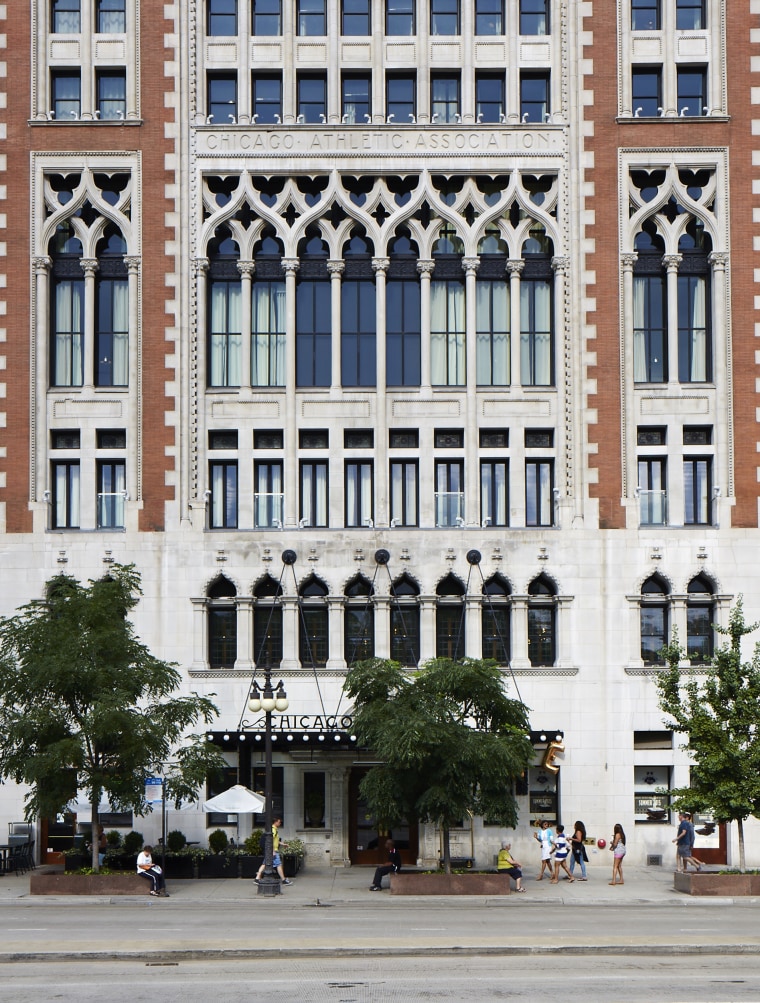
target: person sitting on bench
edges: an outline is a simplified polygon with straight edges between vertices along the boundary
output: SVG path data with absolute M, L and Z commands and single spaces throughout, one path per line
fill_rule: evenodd
M 395 845 L 393 839 L 387 839 L 385 845 L 389 855 L 389 863 L 377 867 L 370 890 L 375 891 L 381 890 L 382 879 L 385 874 L 398 873 L 401 871 L 401 859 L 399 851 L 395 849 Z

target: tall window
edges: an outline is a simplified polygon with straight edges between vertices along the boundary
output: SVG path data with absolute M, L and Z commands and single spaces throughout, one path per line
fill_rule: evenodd
M 462 460 L 444 460 L 435 462 L 435 491 L 436 527 L 452 527 L 461 525 L 464 517 L 464 468 Z
M 301 461 L 300 468 L 300 481 L 301 487 L 300 496 L 300 515 L 303 525 L 313 527 L 326 527 L 328 523 L 328 461 Z
M 297 33 L 301 36 L 326 36 L 326 5 L 325 0 L 296 0 L 297 6 Z
M 254 465 L 254 527 L 260 528 L 283 527 L 283 474 L 281 461 L 270 461 L 256 461 Z
M 438 597 L 436 605 L 436 657 L 458 660 L 465 656 L 465 623 L 464 586 L 455 576 L 449 575 L 437 586 L 436 593 Z
M 465 384 L 465 290 L 462 280 L 431 281 L 430 298 L 431 354 L 431 378 L 434 385 L 460 386 Z
M 660 19 L 660 0 L 631 0 L 631 27 L 633 31 L 644 30 L 659 30 L 661 26 Z
M 639 458 L 638 463 L 638 486 L 640 509 L 640 525 L 667 525 L 667 495 L 666 460 L 663 456 L 654 458 Z
M 79 71 L 56 71 L 51 72 L 51 103 L 55 118 L 57 121 L 77 119 L 81 116 L 81 80 Z
M 641 657 L 645 665 L 662 665 L 666 662 L 660 650 L 668 643 L 668 633 L 669 591 L 664 581 L 657 576 L 652 576 L 643 583 L 641 593 L 640 621 L 641 629 Z
M 476 303 L 477 383 L 482 386 L 508 386 L 510 382 L 510 337 L 509 333 L 510 305 L 509 286 L 506 280 L 499 279 L 493 280 L 479 278 L 476 285 Z
M 349 243 L 345 251 L 345 274 L 341 286 L 341 381 L 343 386 L 374 386 L 376 382 L 376 340 L 375 285 L 372 279 L 369 245 L 357 235 Z
M 504 35 L 504 19 L 503 0 L 475 0 L 475 35 Z
M 528 593 L 530 597 L 527 610 L 528 642 L 528 657 L 532 666 L 550 666 L 556 663 L 556 591 L 553 584 L 544 576 L 540 576 L 529 584 Z
M 80 461 L 64 461 L 52 463 L 52 529 L 76 529 L 80 527 Z
M 390 121 L 400 124 L 406 124 L 413 120 L 416 114 L 416 78 L 414 74 L 389 74 L 386 79 L 386 118 Z
M 220 126 L 229 126 L 232 120 L 237 118 L 238 111 L 237 104 L 237 79 L 235 74 L 209 74 L 208 78 L 207 99 L 207 114 L 212 117 L 213 124 Z
M 431 74 L 431 117 L 434 122 L 443 123 L 455 123 L 460 116 L 460 78 L 458 74 Z
M 237 658 L 237 625 L 236 590 L 233 584 L 224 576 L 219 576 L 210 586 L 207 593 L 208 611 L 208 659 L 210 668 L 232 668 Z
M 390 462 L 390 516 L 393 526 L 416 526 L 418 522 L 418 464 L 416 460 L 399 460 Z
M 705 6 L 705 0 L 676 0 L 676 28 L 679 30 L 700 30 L 707 28 Z
M 524 277 L 520 284 L 520 314 L 521 320 L 520 343 L 521 378 L 522 384 L 528 386 L 550 386 L 553 382 L 552 349 L 552 282 L 547 279 L 533 279 Z
M 553 461 L 549 459 L 527 459 L 525 463 L 526 519 L 526 526 L 550 526 L 554 524 L 553 486 Z
M 374 611 L 372 603 L 372 586 L 365 578 L 359 576 L 347 585 L 345 592 L 346 602 L 344 609 L 344 658 L 349 667 L 360 661 L 373 657 L 375 648 L 374 633 Z
M 101 33 L 112 33 L 121 34 L 126 33 L 126 0 L 97 0 L 97 31 Z
M 371 118 L 371 78 L 370 74 L 344 73 L 342 77 L 342 120 L 348 124 L 366 124 Z
M 646 117 L 655 117 L 661 114 L 662 98 L 662 70 L 657 67 L 634 67 L 632 71 L 632 101 L 634 113 Z
M 715 612 L 712 583 L 703 575 L 699 575 L 690 581 L 688 586 L 687 607 L 687 639 L 686 646 L 688 659 L 694 664 L 706 664 L 712 658 L 714 651 L 714 632 Z
M 482 658 L 492 659 L 502 666 L 508 665 L 511 657 L 509 586 L 499 575 L 495 575 L 483 585 L 483 600 L 481 610 L 482 634 Z
M 430 0 L 430 35 L 459 35 L 459 0 Z
M 328 591 L 325 585 L 312 575 L 302 586 L 299 593 L 301 598 L 300 607 L 299 656 L 302 666 L 324 667 L 329 657 L 328 609 L 326 599 Z
M 420 629 L 419 588 L 406 574 L 391 584 L 390 630 L 390 658 L 405 667 L 416 667 L 420 657 Z
M 253 113 L 256 117 L 257 124 L 276 124 L 278 119 L 282 119 L 282 77 L 278 74 L 254 74 L 252 78 L 252 103 Z
M 677 109 L 680 116 L 702 116 L 705 112 L 707 104 L 707 73 L 705 67 L 677 67 Z
M 210 528 L 236 528 L 238 521 L 238 466 L 236 461 L 213 461 L 209 463 L 210 499 L 209 522 Z
M 84 279 L 56 279 L 54 283 L 53 312 L 53 359 L 52 364 L 53 386 L 82 386 L 84 381 L 83 337 L 84 333 Z
M 522 122 L 542 123 L 546 121 L 551 110 L 550 103 L 550 77 L 548 72 L 523 72 L 520 76 L 520 98 L 521 106 L 520 113 Z
M 281 19 L 281 0 L 253 0 L 252 15 L 252 27 L 254 36 L 278 36 L 282 34 Z
M 345 467 L 345 527 L 361 527 L 369 525 L 373 517 L 373 465 L 371 461 L 347 461 Z
M 408 36 L 415 34 L 415 7 L 414 0 L 386 0 L 385 35 Z
M 421 342 L 420 287 L 416 269 L 417 255 L 407 236 L 401 235 L 392 243 L 386 288 L 386 381 L 388 386 L 420 386 Z
M 208 0 L 208 36 L 233 36 L 237 34 L 237 0 Z
M 633 285 L 634 303 L 634 377 L 636 382 L 658 383 L 667 381 L 665 287 L 664 277 L 661 272 L 657 275 L 634 275 Z
M 126 115 L 126 70 L 110 71 L 97 71 L 97 108 L 100 120 L 123 120 Z
M 213 279 L 210 284 L 210 296 L 209 329 L 210 349 L 209 386 L 214 387 L 225 387 L 240 386 L 241 382 L 242 337 L 241 320 L 241 288 L 239 280 Z
M 327 82 L 325 73 L 304 73 L 297 76 L 297 107 L 298 115 L 304 122 L 316 124 L 325 121 L 327 109 Z
M 341 33 L 345 36 L 366 36 L 371 34 L 370 0 L 342 0 L 342 28 Z
M 709 320 L 710 314 L 708 300 L 709 287 L 706 276 L 702 275 L 678 275 L 679 377 L 680 383 L 705 382 L 711 378 L 711 342 L 709 334 Z
M 505 80 L 502 73 L 487 73 L 476 73 L 475 81 L 476 97 L 476 116 L 478 122 L 493 123 L 504 121 L 505 109 Z
M 319 238 L 314 238 L 308 244 L 302 260 L 302 272 L 299 276 L 296 294 L 296 382 L 299 387 L 318 386 L 329 386 L 331 381 L 331 293 L 326 264 L 326 249 Z
M 81 30 L 81 21 L 80 0 L 52 0 L 52 32 L 62 34 L 78 34 Z
M 712 521 L 712 459 L 708 457 L 699 458 L 695 457 L 686 457 L 683 462 L 684 496 L 684 525 L 710 525 Z
M 273 281 L 256 279 L 252 285 L 252 344 L 251 355 L 252 371 L 251 378 L 253 386 L 285 386 L 285 282 L 280 280 Z
M 124 461 L 104 461 L 98 461 L 98 528 L 104 529 L 124 528 L 125 522 L 124 515 L 126 495 L 126 474 Z
M 488 461 L 482 460 L 480 466 L 481 522 L 481 526 L 507 526 L 509 522 L 508 472 L 508 460 Z
M 283 591 L 281 585 L 270 576 L 267 576 L 254 587 L 253 657 L 257 666 L 278 668 L 283 656 L 282 607 L 279 600 Z
M 520 35 L 549 35 L 549 0 L 520 0 Z
M 128 382 L 128 284 L 127 278 L 121 279 L 101 277 L 97 284 L 96 376 L 96 385 L 101 386 L 126 386 Z

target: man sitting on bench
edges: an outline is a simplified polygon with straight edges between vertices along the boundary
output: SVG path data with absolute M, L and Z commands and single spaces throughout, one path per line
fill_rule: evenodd
M 375 872 L 372 884 L 369 890 L 374 891 L 381 890 L 382 879 L 385 874 L 398 873 L 401 871 L 401 859 L 399 851 L 395 849 L 395 845 L 393 839 L 387 839 L 385 845 L 389 855 L 389 864 L 378 866 Z

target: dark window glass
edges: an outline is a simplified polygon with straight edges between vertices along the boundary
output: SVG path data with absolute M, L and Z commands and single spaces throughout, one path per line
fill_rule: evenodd
M 301 608 L 301 621 L 299 625 L 299 658 L 303 666 L 325 667 L 329 656 L 328 623 L 328 611 L 326 605 L 309 606 L 304 603 Z
M 510 606 L 503 603 L 488 603 L 484 600 L 481 617 L 482 625 L 482 658 L 487 659 L 492 659 L 502 666 L 508 665 L 511 657 L 510 650 L 511 643 L 510 630 Z
M 371 449 L 374 444 L 374 434 L 372 429 L 344 429 L 344 449 Z
M 299 36 L 326 36 L 326 11 L 325 0 L 297 0 L 297 32 Z
M 325 74 L 302 74 L 297 77 L 298 104 L 298 115 L 304 122 L 313 124 L 324 122 L 326 115 L 326 91 L 327 83 Z
M 455 123 L 460 115 L 460 78 L 458 74 L 433 74 L 431 78 L 431 117 L 435 116 L 434 120 L 440 123 Z
M 326 527 L 328 523 L 328 465 L 326 461 L 301 461 L 300 468 L 301 479 L 300 518 L 303 525 L 313 527 Z
M 281 461 L 256 461 L 254 465 L 254 527 L 261 528 L 282 527 L 284 518 L 283 507 L 283 474 Z
M 657 30 L 661 28 L 660 17 L 660 0 L 631 0 L 631 24 L 632 30 Z
M 459 35 L 459 0 L 430 0 L 430 35 Z
M 237 527 L 238 485 L 238 476 L 237 461 L 213 462 L 209 463 L 210 488 L 211 494 L 209 500 L 209 528 L 233 528 Z
M 503 0 L 475 0 L 475 35 L 504 35 L 504 23 Z
M 373 516 L 373 465 L 371 461 L 348 461 L 345 466 L 345 526 L 351 528 L 368 526 L 372 524 Z
M 634 115 L 639 115 L 647 117 L 657 117 L 661 112 L 662 99 L 661 92 L 661 70 L 657 68 L 634 68 L 632 72 L 632 100 Z
M 237 34 L 237 0 L 208 0 L 208 36 L 232 36 Z
M 388 75 L 386 82 L 386 118 L 398 124 L 405 124 L 412 121 L 416 115 L 416 79 L 413 73 L 402 75 Z
M 476 317 L 476 378 L 479 386 L 508 386 L 510 382 L 510 329 L 509 288 L 507 280 L 478 279 L 477 284 Z
M 81 32 L 81 21 L 80 0 L 52 0 L 52 33 L 67 34 L 75 34 Z
M 667 525 L 667 499 L 666 458 L 662 458 L 639 458 L 638 463 L 638 486 L 640 509 L 640 525 Z
M 462 429 L 436 429 L 434 432 L 434 448 L 464 448 L 464 433 Z
M 481 448 L 507 448 L 509 445 L 509 433 L 508 429 L 479 429 L 479 444 Z
M 416 460 L 400 460 L 390 462 L 390 517 L 393 526 L 416 526 L 418 522 L 418 465 Z
M 682 434 L 682 440 L 684 445 L 710 445 L 712 442 L 712 426 L 684 426 Z
M 415 449 L 419 447 L 419 431 L 416 429 L 392 429 L 389 433 L 389 448 Z
M 126 0 L 97 0 L 97 32 L 102 33 L 126 33 Z
M 637 430 L 637 445 L 653 446 L 666 445 L 667 441 L 667 435 L 666 428 L 662 427 L 639 427 Z
M 532 666 L 552 666 L 556 661 L 555 610 L 554 605 L 529 604 L 527 612 L 528 630 L 528 657 Z
M 366 36 L 371 34 L 370 0 L 342 0 L 342 35 L 347 36 Z
M 71 430 L 56 430 L 51 432 L 51 449 L 79 449 L 81 442 L 81 435 L 79 430 L 73 429 Z
M 237 655 L 237 608 L 233 605 L 222 607 L 211 606 L 208 611 L 208 632 L 209 664 L 210 668 L 233 668 Z
M 253 75 L 252 82 L 252 101 L 253 113 L 258 124 L 277 124 L 282 117 L 282 78 L 276 74 Z
M 228 126 L 232 120 L 237 118 L 237 77 L 233 74 L 209 74 L 208 83 L 207 115 L 212 116 L 212 123 L 219 126 Z
M 253 0 L 252 17 L 253 36 L 278 36 L 282 34 L 281 21 L 281 0 Z
M 342 386 L 376 386 L 375 285 L 371 280 L 344 280 L 341 285 L 341 373 Z
M 667 382 L 667 330 L 665 284 L 665 277 L 661 273 L 657 275 L 634 275 L 633 281 L 634 303 L 634 381 L 644 383 L 658 383 Z
M 484 73 L 477 73 L 475 81 L 476 93 L 476 113 L 477 121 L 488 123 L 497 123 L 504 120 L 505 106 L 505 80 L 502 74 Z
M 550 105 L 550 79 L 548 73 L 526 73 L 521 73 L 520 84 L 521 118 L 523 122 L 544 123 L 551 110 Z
M 97 284 L 96 374 L 96 386 L 126 386 L 128 382 L 128 279 L 100 279 Z
M 524 443 L 526 448 L 552 448 L 554 444 L 554 438 L 553 429 L 526 429 L 524 435 Z
M 282 606 L 270 602 L 262 602 L 257 599 L 254 609 L 254 658 L 257 666 L 268 666 L 272 668 L 279 668 L 283 653 Z
M 549 0 L 520 0 L 520 35 L 548 35 L 550 30 L 549 19 Z
M 464 657 L 465 647 L 465 620 L 464 613 L 465 609 L 463 604 L 453 604 L 439 603 L 436 608 L 436 657 L 458 660 Z
M 553 484 L 553 460 L 534 460 L 526 460 L 525 466 L 526 514 L 526 526 L 550 526 L 554 524 Z
M 660 654 L 662 648 L 668 643 L 668 609 L 666 604 L 648 604 L 642 605 L 640 613 L 641 635 L 641 657 L 645 665 L 665 665 L 664 655 Z
M 329 386 L 331 381 L 331 298 L 329 281 L 302 280 L 298 283 L 296 301 L 296 377 L 298 386 Z
M 480 469 L 481 473 L 481 526 L 507 526 L 509 522 L 508 473 L 508 463 L 505 459 L 498 461 L 481 461 Z
M 126 471 L 124 461 L 98 461 L 98 528 L 125 528 L 124 513 L 126 497 Z
M 219 430 L 217 431 L 210 431 L 208 439 L 209 449 L 213 450 L 222 449 L 238 449 L 238 435 L 237 430 Z
M 329 435 L 328 430 L 316 429 L 299 430 L 299 449 L 325 449 L 329 448 Z
M 704 664 L 710 661 L 714 652 L 714 632 L 712 626 L 714 619 L 714 609 L 712 604 L 695 604 L 690 603 L 687 607 L 687 657 L 694 664 Z
M 414 0 L 386 0 L 386 24 L 385 31 L 386 35 L 408 36 L 415 34 L 415 11 Z
M 53 71 L 51 75 L 51 96 L 52 110 L 57 121 L 78 119 L 81 113 L 81 84 L 79 71 Z
M 347 603 L 344 613 L 344 657 L 349 667 L 359 661 L 372 658 L 374 654 L 375 643 L 374 638 L 374 611 L 371 601 L 362 603 L 354 602 Z
M 107 449 L 109 450 L 126 448 L 126 429 L 98 429 L 96 432 L 96 445 L 98 449 Z
M 59 280 L 54 282 L 53 291 L 52 313 L 53 328 L 51 370 L 51 382 L 53 386 L 82 386 L 84 373 L 84 280 Z
M 678 30 L 700 30 L 706 28 L 706 23 L 705 0 L 676 0 L 676 26 Z
M 126 74 L 124 70 L 116 71 L 99 71 L 97 75 L 97 108 L 100 120 L 123 120 L 126 115 Z
M 712 521 L 712 458 L 704 458 L 686 457 L 683 462 L 684 492 L 684 524 L 689 525 L 710 525 Z
M 417 604 L 410 602 L 396 602 L 391 606 L 390 615 L 391 650 L 390 655 L 391 659 L 406 667 L 412 667 L 418 665 L 420 654 L 420 612 Z
M 342 77 L 342 119 L 344 123 L 366 125 L 371 119 L 371 76 L 364 74 L 345 73 Z
M 706 89 L 707 81 L 706 70 L 702 67 L 678 67 L 677 72 L 677 107 L 679 116 L 701 116 L 705 113 L 707 105 Z
M 389 279 L 386 288 L 386 381 L 389 386 L 420 386 L 420 361 L 421 341 L 420 318 L 420 283 L 414 279 Z
M 52 528 L 59 529 L 75 529 L 80 527 L 80 466 L 79 461 L 53 462 L 51 471 L 52 475 Z
M 554 375 L 553 358 L 553 284 L 551 280 L 524 278 L 520 284 L 520 347 L 521 381 L 524 386 L 549 386 L 553 384 Z

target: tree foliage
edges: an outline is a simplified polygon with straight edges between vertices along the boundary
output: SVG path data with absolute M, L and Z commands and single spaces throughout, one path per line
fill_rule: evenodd
M 668 668 L 657 677 L 660 705 L 671 718 L 666 723 L 675 731 L 688 736 L 682 748 L 691 753 L 691 786 L 673 789 L 675 807 L 693 811 L 711 812 L 718 822 L 738 822 L 740 870 L 745 870 L 743 821 L 750 816 L 760 817 L 760 648 L 756 644 L 751 661 L 741 662 L 741 638 L 757 629 L 758 624 L 745 625 L 741 596 L 731 611 L 728 628 L 714 628 L 731 640 L 716 652 L 702 682 L 690 676 L 685 682 L 678 667 L 685 654 L 676 637 L 664 650 Z
M 525 705 L 505 695 L 503 678 L 495 662 L 471 659 L 432 659 L 411 675 L 393 661 L 375 659 L 357 663 L 348 673 L 344 688 L 354 705 L 354 725 L 359 743 L 372 749 L 382 764 L 371 769 L 362 782 L 360 790 L 377 816 L 390 826 L 405 818 L 437 824 L 444 833 L 444 865 L 450 870 L 449 830 L 455 823 L 473 813 L 505 826 L 516 826 L 517 809 L 513 791 L 514 782 L 532 762 L 533 754 Z
M 197 796 L 197 790 L 208 772 L 223 765 L 219 751 L 199 736 L 186 737 L 186 732 L 199 721 L 209 724 L 218 712 L 210 698 L 195 695 L 175 696 L 181 677 L 174 666 L 155 657 L 137 637 L 127 616 L 140 600 L 140 578 L 134 566 L 113 565 L 104 578 L 84 584 L 63 573 L 48 581 L 44 598 L 24 605 L 12 617 L 0 619 L 0 776 L 30 787 L 25 800 L 26 818 L 55 816 L 81 791 L 86 792 L 93 809 L 93 833 L 101 797 L 105 795 L 116 810 L 131 810 L 140 815 L 151 810 L 145 799 L 145 780 L 160 765 L 173 761 L 166 773 L 167 796 L 176 801 Z M 93 867 L 97 869 L 97 840 L 93 840 Z

